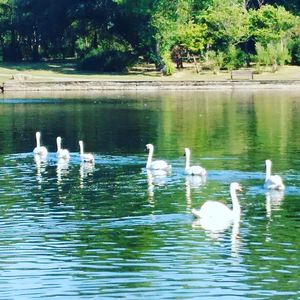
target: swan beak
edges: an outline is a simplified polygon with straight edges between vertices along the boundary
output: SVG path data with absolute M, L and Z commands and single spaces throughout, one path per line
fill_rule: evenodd
M 240 184 L 237 190 L 241 192 L 243 191 L 243 188 Z

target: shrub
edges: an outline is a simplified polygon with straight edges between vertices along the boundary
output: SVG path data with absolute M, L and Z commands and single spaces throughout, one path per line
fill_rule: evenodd
M 233 45 L 230 45 L 227 52 L 225 53 L 224 54 L 224 66 L 227 70 L 231 70 L 239 68 L 245 65 L 247 60 L 247 56 L 246 53 L 241 50 Z
M 257 67 L 259 70 L 261 66 L 272 66 L 272 71 L 276 71 L 278 65 L 282 66 L 284 65 L 291 60 L 291 57 L 289 53 L 288 48 L 283 45 L 280 43 L 270 43 L 265 47 L 263 47 L 260 43 L 256 43 L 256 57 Z
M 162 70 L 164 75 L 172 75 L 175 71 L 175 67 L 173 62 L 172 61 L 171 56 L 169 52 L 164 52 L 162 56 L 162 60 L 164 64 L 164 66 Z
M 292 64 L 296 65 L 300 65 L 300 37 L 299 39 L 295 39 L 291 42 L 290 46 L 291 56 L 291 60 Z
M 96 71 L 105 72 L 121 72 L 126 70 L 126 69 L 134 64 L 137 58 L 134 54 L 123 46 L 118 44 L 112 44 L 111 46 L 103 47 L 99 46 L 99 47 L 90 51 L 79 63 L 78 68 L 82 70 Z
M 206 63 L 205 63 L 209 69 L 213 71 L 216 75 L 224 66 L 224 56 L 223 52 L 216 52 L 212 50 L 211 50 L 206 53 Z

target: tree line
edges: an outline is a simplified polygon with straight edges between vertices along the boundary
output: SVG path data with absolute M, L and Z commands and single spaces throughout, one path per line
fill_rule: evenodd
M 0 56 L 3 61 L 38 61 L 48 59 L 61 59 L 69 57 L 78 58 L 78 68 L 89 70 L 106 71 L 121 71 L 138 62 L 148 62 L 155 63 L 156 67 L 170 74 L 174 71 L 174 60 L 185 59 L 215 71 L 222 69 L 231 69 L 253 64 L 258 68 L 269 66 L 273 68 L 286 63 L 300 64 L 300 0 L 172 0 L 62 0 L 58 1 L 48 0 L 0 0 Z

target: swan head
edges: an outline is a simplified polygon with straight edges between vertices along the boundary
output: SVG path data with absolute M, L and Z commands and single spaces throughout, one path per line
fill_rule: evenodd
M 146 144 L 145 149 L 147 151 L 148 151 L 152 150 L 153 152 L 154 146 L 151 144 Z
M 41 136 L 41 134 L 38 130 L 36 133 L 36 137 L 38 140 Z
M 83 141 L 81 139 L 79 142 L 79 146 L 82 147 L 83 145 Z
M 236 182 L 232 182 L 230 185 L 230 189 L 232 190 L 239 191 L 243 191 L 243 187 L 238 183 Z
M 190 154 L 190 149 L 189 148 L 185 148 L 184 151 L 184 156 L 189 156 Z
M 268 160 L 265 160 L 265 163 L 267 168 L 271 168 L 272 164 L 272 163 L 270 159 L 266 159 Z
M 57 144 L 61 144 L 62 139 L 60 138 L 62 137 L 57 137 L 56 140 Z

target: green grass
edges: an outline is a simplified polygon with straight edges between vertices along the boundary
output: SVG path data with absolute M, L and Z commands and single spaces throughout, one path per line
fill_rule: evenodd
M 218 74 L 214 74 L 210 71 L 203 71 L 199 73 L 196 73 L 192 65 L 184 64 L 184 69 L 180 70 L 177 70 L 175 74 L 171 76 L 162 76 L 161 73 L 156 71 L 153 65 L 137 66 L 127 73 L 109 74 L 101 74 L 94 72 L 84 72 L 76 70 L 76 62 L 73 60 L 65 60 L 63 61 L 57 61 L 34 63 L 0 63 L 0 82 L 11 80 L 14 75 L 21 74 L 28 76 L 28 80 L 33 81 L 82 80 L 175 80 L 226 80 L 230 79 L 230 73 L 223 71 Z M 273 73 L 267 70 L 260 74 L 255 74 L 253 79 L 262 80 L 300 80 L 300 66 L 286 66 L 280 68 L 277 72 Z

